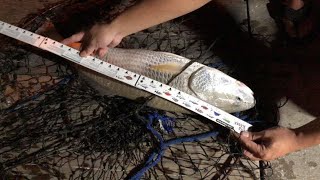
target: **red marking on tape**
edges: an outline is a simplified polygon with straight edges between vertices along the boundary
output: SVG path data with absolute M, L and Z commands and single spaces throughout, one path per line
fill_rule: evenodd
M 168 92 L 163 93 L 168 96 L 170 96 L 172 95 Z
M 209 109 L 207 108 L 209 107 L 204 106 L 200 106 L 205 110 Z
M 128 80 L 132 80 L 133 78 L 130 76 L 126 76 L 124 77 Z

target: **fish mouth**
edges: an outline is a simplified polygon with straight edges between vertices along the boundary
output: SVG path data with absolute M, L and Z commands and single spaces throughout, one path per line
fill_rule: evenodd
M 248 86 L 243 83 L 239 81 L 237 81 L 237 83 L 241 88 L 242 89 L 247 93 L 245 94 L 251 94 L 253 97 L 254 93 Z
M 246 103 L 248 108 L 249 109 L 253 108 L 256 104 L 256 100 L 254 99 L 250 102 L 248 102 Z
M 245 109 L 244 107 L 243 111 L 248 110 L 254 107 L 255 107 L 256 103 L 256 101 L 253 95 L 252 98 L 251 98 L 247 101 L 244 102 L 244 105 Z

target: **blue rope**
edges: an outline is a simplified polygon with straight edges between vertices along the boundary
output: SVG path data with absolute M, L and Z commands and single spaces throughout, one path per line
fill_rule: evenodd
M 160 119 L 160 120 L 168 118 L 169 117 L 161 116 L 156 113 L 152 113 L 154 114 L 149 114 L 148 117 L 149 121 L 147 125 L 147 129 L 151 131 L 154 136 L 159 140 L 159 148 L 158 148 L 152 152 L 148 159 L 145 163 L 145 166 L 131 177 L 130 179 L 133 180 L 139 180 L 148 170 L 157 165 L 163 156 L 165 152 L 168 147 L 176 144 L 180 144 L 186 142 L 193 142 L 210 137 L 216 137 L 219 133 L 215 131 L 200 134 L 192 136 L 173 139 L 172 140 L 164 141 L 161 135 L 152 127 L 152 123 L 156 120 Z
M 224 63 L 222 62 L 216 62 L 214 63 L 209 63 L 207 66 L 217 69 L 226 67 Z
M 233 113 L 233 115 L 244 121 L 249 123 L 250 124 L 254 125 L 259 124 L 261 124 L 266 123 L 261 119 L 257 118 L 257 116 L 253 117 L 252 117 L 247 114 L 242 113 L 244 112 L 235 112 L 237 113 Z

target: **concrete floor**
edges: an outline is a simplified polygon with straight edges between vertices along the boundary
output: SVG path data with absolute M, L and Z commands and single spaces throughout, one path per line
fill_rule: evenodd
M 286 85 L 292 85 L 292 90 L 290 94 L 281 94 L 281 96 L 290 96 L 292 100 L 288 101 L 284 106 L 280 108 L 280 125 L 293 128 L 298 127 L 314 119 L 314 116 L 319 116 L 316 107 L 316 102 L 319 102 L 317 97 L 320 91 L 319 86 L 315 85 L 320 81 L 315 79 L 318 75 L 313 73 L 317 73 L 318 68 L 318 64 L 312 66 L 314 68 L 309 68 L 310 66 L 305 66 L 301 67 L 300 64 L 293 65 L 289 63 L 277 62 L 270 66 L 271 75 L 273 74 L 277 75 L 283 71 L 290 75 L 279 80 L 278 76 L 274 76 L 271 78 L 272 82 L 285 82 Z M 291 154 L 283 158 L 281 158 L 272 162 L 273 172 L 271 179 L 302 179 L 315 180 L 320 178 L 320 166 L 317 164 L 320 160 L 320 147 L 315 147 Z M 43 8 L 45 3 L 53 2 L 56 0 L 27 0 L 23 1 L 17 0 L 1 0 L 0 13 L 0 19 L 10 23 L 16 23 L 24 16 L 31 12 L 36 12 L 38 8 Z M 253 31 L 258 34 L 266 35 L 270 36 L 271 40 L 274 39 L 277 32 L 277 27 L 267 10 L 266 5 L 270 1 L 264 0 L 250 0 L 250 12 Z M 220 0 L 218 2 L 222 3 L 235 19 L 238 24 L 245 29 L 246 25 L 246 6 L 244 0 L 235 0 L 228 2 Z M 284 100 L 283 98 L 277 103 L 281 104 Z M 314 46 L 309 48 L 314 50 Z M 268 42 L 266 46 L 270 46 Z M 301 98 L 294 98 L 297 96 Z M 317 86 L 314 88 L 309 88 Z
M 315 180 L 319 179 L 319 170 L 320 168 L 318 164 L 320 158 L 319 156 L 320 150 L 319 146 L 307 149 L 297 152 L 291 154 L 285 157 L 272 162 L 272 164 L 274 171 L 273 179 L 302 179 Z M 289 101 L 284 107 L 280 108 L 280 112 L 281 118 L 280 125 L 286 127 L 295 128 L 300 126 L 314 119 L 314 117 L 308 113 L 291 101 Z
M 319 81 L 317 79 L 318 74 L 312 74 L 319 71 L 313 70 L 312 66 L 320 67 L 318 63 L 311 63 L 311 66 L 302 63 L 302 60 L 306 61 L 319 58 L 313 53 L 309 53 L 310 56 L 308 60 L 308 50 L 304 49 L 305 54 L 300 55 L 304 58 L 299 60 L 298 64 L 287 62 L 291 60 L 291 59 L 284 57 L 286 63 L 281 63 L 277 62 L 271 65 L 270 66 L 273 82 L 281 81 L 279 82 L 289 85 L 285 88 L 290 88 L 287 93 L 281 95 L 293 98 L 287 102 L 284 106 L 279 109 L 280 119 L 279 124 L 284 127 L 295 128 L 305 124 L 315 119 L 315 116 L 319 116 L 319 112 L 316 103 L 319 98 L 320 89 L 317 86 Z M 320 168 L 318 164 L 320 160 L 320 146 L 307 149 L 293 153 L 287 156 L 271 162 L 273 170 L 273 174 L 270 179 L 303 179 L 314 180 L 319 179 Z M 270 2 L 267 0 L 250 0 L 250 12 L 253 32 L 264 35 L 271 35 L 274 40 L 278 30 L 274 21 L 270 16 L 266 4 Z M 246 18 L 245 10 L 246 6 L 242 0 L 235 0 L 230 5 L 226 4 L 227 9 L 232 13 L 238 23 L 241 24 Z M 316 39 L 309 47 L 309 50 L 319 47 Z M 284 73 L 290 71 L 289 75 L 285 77 L 279 77 L 278 73 Z M 285 98 L 281 98 L 277 101 L 280 106 L 285 100 Z M 306 75 L 306 71 L 313 75 Z M 285 50 L 290 52 L 290 47 Z M 239 8 L 245 11 L 237 11 Z M 314 98 L 315 100 L 310 100 Z

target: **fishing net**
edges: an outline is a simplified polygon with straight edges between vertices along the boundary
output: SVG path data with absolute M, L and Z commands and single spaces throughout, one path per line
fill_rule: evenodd
M 135 101 L 116 96 L 102 96 L 77 74 L 77 70 L 65 60 L 54 55 L 1 36 L 0 69 L 1 76 L 0 83 L 1 98 L 0 107 L 0 176 L 6 179 L 164 179 L 257 179 L 267 177 L 271 172 L 271 168 L 267 162 L 253 162 L 242 156 L 242 151 L 236 137 L 226 129 L 204 118 L 194 115 L 187 115 L 153 109 L 147 106 L 147 100 L 141 99 Z M 215 56 L 212 50 L 216 42 L 217 38 L 212 39 L 197 31 L 197 13 L 191 14 L 132 35 L 124 39 L 120 46 L 124 48 L 141 48 L 153 50 L 171 52 L 218 69 L 230 75 L 235 75 L 236 68 L 231 65 L 226 65 L 219 57 Z M 112 20 L 116 15 L 132 5 L 135 1 L 79 1 L 64 1 L 54 4 L 40 12 L 28 16 L 21 21 L 18 26 L 34 32 L 42 25 L 49 21 L 53 23 L 61 35 L 67 37 L 80 30 L 90 27 L 93 23 Z M 234 114 L 250 123 L 262 126 L 263 122 L 259 116 L 258 108 Z

